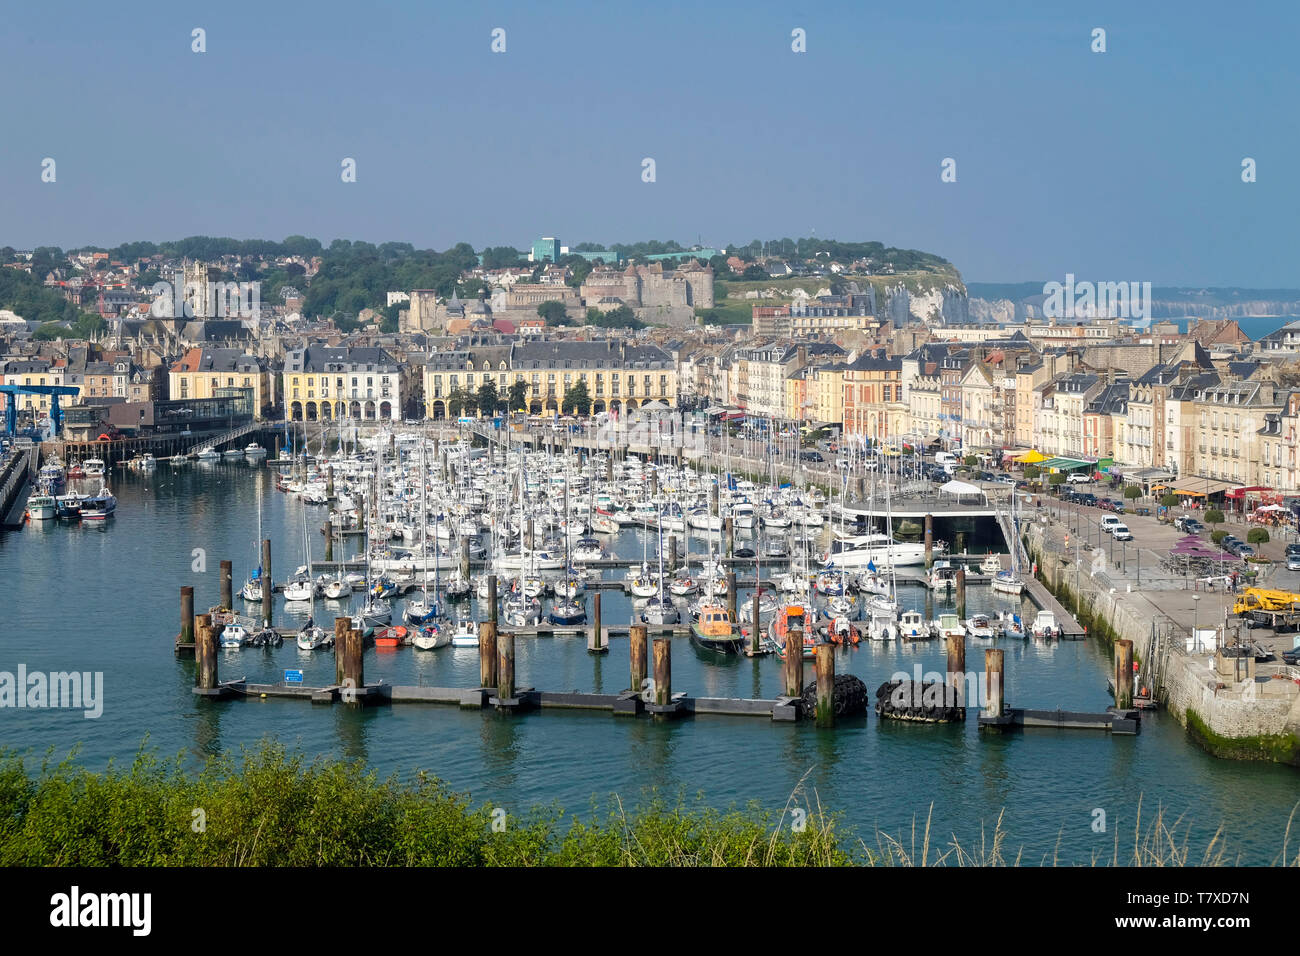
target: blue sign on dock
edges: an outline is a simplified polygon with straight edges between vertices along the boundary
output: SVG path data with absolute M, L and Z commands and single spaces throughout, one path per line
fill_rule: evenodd
M 302 683 L 304 674 L 303 670 L 294 670 L 286 669 L 284 673 L 284 681 L 287 683 Z

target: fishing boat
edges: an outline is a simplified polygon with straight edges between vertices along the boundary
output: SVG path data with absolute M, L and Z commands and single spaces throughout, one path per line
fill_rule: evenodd
M 104 460 L 92 457 L 84 460 L 82 464 L 82 469 L 85 478 L 91 479 L 98 478 L 102 478 L 106 472 L 106 464 Z
M 67 467 L 66 476 L 69 479 L 78 479 L 86 477 L 86 473 L 83 465 L 75 460 Z
M 76 520 L 80 518 L 81 504 L 84 497 L 74 492 L 70 492 L 56 497 L 56 517 L 63 519 Z
M 112 516 L 116 509 L 116 499 L 109 491 L 107 486 L 102 485 L 96 494 L 88 496 L 82 500 L 80 513 L 83 520 L 102 521 Z
M 701 607 L 699 618 L 691 627 L 691 640 L 702 649 L 725 654 L 737 654 L 743 649 L 745 637 L 738 629 L 727 608 L 720 605 L 712 604 Z
M 54 496 L 43 491 L 39 491 L 29 496 L 26 508 L 28 517 L 34 520 L 51 520 L 55 518 L 57 509 L 57 503 Z

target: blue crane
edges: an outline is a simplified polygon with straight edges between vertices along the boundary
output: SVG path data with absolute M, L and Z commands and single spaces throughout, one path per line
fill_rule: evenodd
M 17 414 L 18 408 L 17 395 L 46 395 L 51 396 L 50 416 L 56 436 L 61 432 L 63 413 L 59 404 L 59 396 L 77 396 L 81 390 L 74 386 L 38 385 L 0 385 L 0 394 L 5 395 L 5 434 L 11 437 L 17 435 Z

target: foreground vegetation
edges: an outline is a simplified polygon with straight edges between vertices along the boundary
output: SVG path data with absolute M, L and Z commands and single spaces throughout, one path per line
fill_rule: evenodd
M 871 843 L 855 838 L 818 806 L 799 802 L 800 788 L 779 814 L 752 806 L 725 812 L 656 800 L 632 812 L 616 801 L 587 820 L 568 816 L 557 808 L 539 808 L 520 818 L 489 807 L 477 808 L 425 775 L 408 785 L 338 760 L 309 760 L 272 743 L 239 758 L 213 757 L 196 776 L 184 772 L 181 757 L 169 764 L 142 750 L 130 768 L 91 773 L 68 759 L 31 768 L 13 751 L 0 752 L 0 866 L 260 866 L 429 865 L 452 866 L 686 866 L 995 865 L 1060 862 L 1054 854 L 1037 861 L 1009 851 L 1001 819 L 968 847 L 931 832 L 929 820 L 915 822 L 909 833 L 896 837 L 877 833 Z M 1220 832 L 1198 854 L 1189 849 L 1184 821 L 1167 822 L 1162 813 L 1143 821 L 1140 805 L 1137 826 L 1116 831 L 1113 847 L 1089 861 L 1095 865 L 1197 865 L 1229 863 Z M 1300 848 L 1288 845 L 1289 823 L 1279 861 L 1300 864 Z M 800 832 L 791 832 L 795 819 L 805 823 Z

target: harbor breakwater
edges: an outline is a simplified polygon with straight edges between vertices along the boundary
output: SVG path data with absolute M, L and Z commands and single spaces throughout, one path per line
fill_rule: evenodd
M 1139 685 L 1150 684 L 1152 695 L 1187 729 L 1190 736 L 1213 755 L 1231 759 L 1271 760 L 1300 767 L 1300 686 L 1292 679 L 1258 672 L 1253 662 L 1239 661 L 1221 652 L 1200 653 L 1189 650 L 1193 637 L 1192 622 L 1181 618 L 1174 600 L 1161 600 L 1180 592 L 1132 590 L 1099 586 L 1085 568 L 1076 568 L 1059 541 L 1059 529 L 1052 523 L 1035 523 L 1025 526 L 1025 543 L 1040 580 L 1085 626 L 1090 636 L 1111 644 L 1124 638 L 1133 641 L 1135 657 L 1140 663 Z

